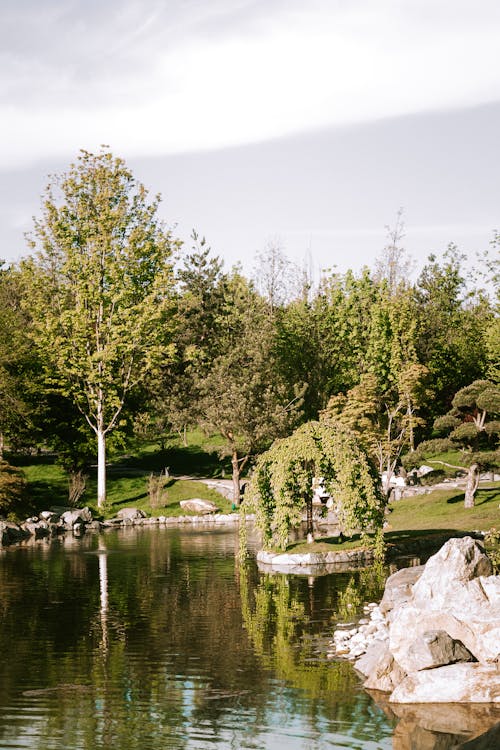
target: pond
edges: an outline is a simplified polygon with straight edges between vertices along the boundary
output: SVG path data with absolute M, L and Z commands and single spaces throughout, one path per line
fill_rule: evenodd
M 136 528 L 76 539 L 69 535 L 53 542 L 5 549 L 0 557 L 0 748 L 74 749 L 115 748 L 127 750 L 248 748 L 282 750 L 323 750 L 327 748 L 385 749 L 395 747 L 421 747 L 405 737 L 405 719 L 397 726 L 397 718 L 370 698 L 350 664 L 328 659 L 328 644 L 338 618 L 349 614 L 353 591 L 373 599 L 382 583 L 371 571 L 306 577 L 262 574 L 252 562 L 242 567 L 237 564 L 238 534 L 222 530 L 199 531 L 158 528 Z M 439 748 L 453 747 L 458 736 L 440 731 Z M 408 725 L 413 732 L 418 723 L 413 715 Z

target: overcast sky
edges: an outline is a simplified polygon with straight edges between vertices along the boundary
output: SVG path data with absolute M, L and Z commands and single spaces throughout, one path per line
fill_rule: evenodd
M 500 2 L 494 0 L 222 0 L 0 0 L 0 257 L 15 259 L 26 252 L 23 234 L 39 211 L 40 195 L 50 173 L 63 171 L 81 148 L 96 150 L 102 142 L 124 157 L 142 182 L 163 195 L 162 214 L 184 239 L 194 227 L 229 264 L 240 259 L 249 270 L 254 254 L 276 241 L 298 263 L 307 255 L 314 267 L 358 268 L 373 261 L 386 243 L 385 230 L 403 206 L 406 225 L 405 245 L 421 264 L 429 251 L 441 252 L 452 241 L 468 253 L 487 248 L 494 229 L 500 228 Z

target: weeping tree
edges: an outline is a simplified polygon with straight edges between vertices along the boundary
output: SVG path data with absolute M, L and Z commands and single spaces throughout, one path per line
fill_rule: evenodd
M 346 534 L 350 535 L 358 529 L 363 533 L 380 529 L 383 521 L 384 499 L 379 488 L 379 480 L 364 450 L 360 448 L 355 434 L 345 426 L 337 425 L 333 426 L 318 422 L 310 422 L 301 426 L 289 437 L 275 441 L 269 450 L 262 454 L 257 461 L 248 490 L 247 508 L 255 511 L 257 524 L 262 532 L 265 547 L 286 549 L 290 530 L 301 524 L 304 507 L 306 511 L 308 539 L 312 538 L 312 520 L 313 480 L 322 476 L 327 491 L 337 504 L 339 520 Z

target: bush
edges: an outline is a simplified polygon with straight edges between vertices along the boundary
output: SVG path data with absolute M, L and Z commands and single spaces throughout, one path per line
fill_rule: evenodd
M 19 471 L 4 460 L 0 460 L 0 515 L 4 516 L 16 510 L 16 505 L 20 504 L 23 499 L 26 486 L 26 482 Z
M 158 475 L 151 473 L 148 480 L 148 489 L 151 509 L 165 506 L 167 502 L 167 495 L 166 488 L 170 480 L 169 475 L 167 470 L 166 470 Z

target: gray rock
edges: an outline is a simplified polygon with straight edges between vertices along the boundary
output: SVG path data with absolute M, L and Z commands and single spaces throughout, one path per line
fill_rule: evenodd
M 142 518 L 146 516 L 145 512 L 139 509 L 131 507 L 121 508 L 116 514 L 116 517 L 124 521 L 133 521 Z
M 49 527 L 47 523 L 43 521 L 37 521 L 35 522 L 27 521 L 20 526 L 36 539 L 44 538 L 50 535 Z
M 61 514 L 60 519 L 64 526 L 68 528 L 72 528 L 74 524 L 80 522 L 84 523 L 88 523 L 92 521 L 92 515 L 88 507 L 83 507 L 85 508 L 68 510 Z
M 424 610 L 413 606 L 405 606 L 398 611 L 397 616 L 390 626 L 389 636 L 390 650 L 398 661 L 405 662 L 410 640 L 423 636 L 426 631 L 443 630 L 453 639 L 461 642 L 479 662 L 495 662 L 499 656 L 500 648 L 500 619 L 497 608 L 479 608 L 472 615 L 470 609 L 464 612 Z
M 192 499 L 180 501 L 180 505 L 184 510 L 201 514 L 215 513 L 218 510 L 217 505 L 211 501 L 203 499 L 197 498 Z
M 434 669 L 411 673 L 401 680 L 390 696 L 390 703 L 453 703 L 457 702 L 486 703 L 500 703 L 500 671 L 497 664 L 457 663 Z
M 43 511 L 40 513 L 40 517 L 47 522 L 51 524 L 56 524 L 59 522 L 60 518 L 59 514 L 57 514 L 51 511 Z
M 407 673 L 434 668 L 458 662 L 468 662 L 476 660 L 461 642 L 453 639 L 443 630 L 430 630 L 425 632 L 410 644 L 404 660 L 400 657 L 399 662 Z
M 478 542 L 469 537 L 459 539 L 451 539 L 428 561 L 422 574 L 413 587 L 413 594 L 407 602 L 394 611 L 390 629 L 390 648 L 396 660 L 404 666 L 409 645 L 410 633 L 415 640 L 429 630 L 444 630 L 452 639 L 460 641 L 479 662 L 494 662 L 500 657 L 500 577 L 490 575 L 491 563 Z
M 479 576 L 490 576 L 493 571 L 491 562 L 485 553 L 482 544 L 470 537 L 450 539 L 439 551 L 428 560 L 419 579 L 413 586 L 413 602 L 417 605 L 421 604 L 425 607 L 431 598 L 435 609 L 447 604 L 450 597 L 455 595 L 457 590 Z

